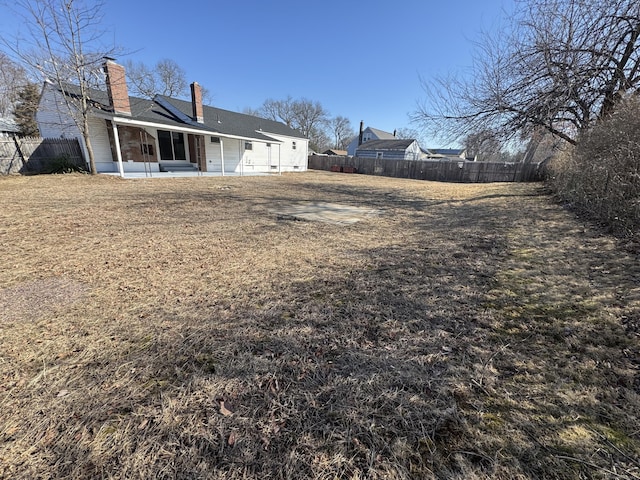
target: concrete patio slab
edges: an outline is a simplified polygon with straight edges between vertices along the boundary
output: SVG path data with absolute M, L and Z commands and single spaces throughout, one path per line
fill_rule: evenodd
M 353 224 L 367 218 L 381 214 L 381 210 L 372 209 L 340 204 L 320 202 L 307 202 L 289 205 L 274 212 L 281 219 L 308 221 L 318 221 L 340 225 L 348 225 Z

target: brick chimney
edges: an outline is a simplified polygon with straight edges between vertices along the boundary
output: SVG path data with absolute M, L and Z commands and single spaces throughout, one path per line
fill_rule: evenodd
M 193 108 L 193 119 L 200 123 L 204 123 L 204 119 L 202 97 L 202 91 L 201 87 L 196 81 L 191 84 L 192 110 Z
M 116 63 L 110 58 L 106 58 L 106 61 L 104 65 L 104 71 L 106 75 L 106 84 L 110 103 L 114 113 L 120 114 L 131 115 L 131 111 L 127 87 L 124 67 Z
M 360 146 L 363 142 L 364 123 L 362 120 L 360 123 L 359 133 L 358 146 Z

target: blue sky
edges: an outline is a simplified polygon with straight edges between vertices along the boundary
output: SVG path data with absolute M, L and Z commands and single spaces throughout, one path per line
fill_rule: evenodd
M 197 81 L 209 89 L 215 106 L 240 112 L 246 107 L 257 108 L 268 98 L 304 97 L 321 103 L 333 116 L 340 115 L 349 118 L 355 130 L 362 119 L 366 125 L 392 132 L 396 128 L 411 127 L 408 116 L 423 96 L 419 78 L 450 72 L 463 72 L 470 65 L 473 42 L 481 30 L 494 28 L 506 10 L 512 8 L 513 0 L 411 0 L 381 1 L 327 0 L 311 2 L 286 0 L 244 0 L 224 1 L 106 0 L 103 7 L 105 39 L 131 53 L 118 59 L 122 61 L 129 59 L 151 65 L 164 58 L 175 60 L 186 71 L 188 82 Z M 7 28 L 6 17 L 0 28 Z

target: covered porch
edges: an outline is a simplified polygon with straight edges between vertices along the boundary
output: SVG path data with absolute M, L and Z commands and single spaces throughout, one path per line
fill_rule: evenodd
M 226 136 L 213 132 L 205 132 L 191 128 L 177 129 L 160 125 L 152 125 L 119 118 L 106 121 L 111 152 L 115 171 L 122 177 L 156 176 L 160 174 L 169 174 L 173 176 L 191 176 L 200 174 L 227 175 L 243 175 L 247 173 L 280 173 L 279 162 L 279 148 L 277 148 L 278 163 L 271 161 L 271 145 L 267 143 L 269 162 L 274 165 L 266 165 L 267 168 L 256 168 L 256 158 L 253 139 Z

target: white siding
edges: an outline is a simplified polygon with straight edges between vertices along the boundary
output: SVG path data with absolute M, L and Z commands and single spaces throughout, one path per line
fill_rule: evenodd
M 273 142 L 250 140 L 252 146 L 251 150 L 245 149 L 245 142 L 250 141 L 232 138 L 219 137 L 224 147 L 224 165 L 226 173 L 275 173 L 281 171 L 303 171 L 307 169 L 308 153 L 308 140 L 299 138 L 287 137 L 264 132 L 267 135 L 277 140 Z M 207 172 L 221 172 L 222 166 L 219 143 L 211 142 L 211 136 L 207 135 L 205 139 L 207 166 Z M 293 142 L 297 144 L 293 149 Z
M 405 153 L 405 159 L 408 160 L 419 160 L 421 156 L 421 151 L 419 145 L 417 141 L 415 141 L 410 144 Z
M 205 152 L 207 164 L 207 172 L 222 172 L 222 161 L 224 161 L 224 170 L 226 173 L 241 172 L 240 168 L 241 148 L 244 149 L 244 141 L 234 138 L 229 138 L 218 136 L 220 143 L 211 142 L 211 135 L 205 135 Z M 221 144 L 223 148 L 223 159 L 221 155 Z
M 242 141 L 237 139 L 223 138 L 224 152 L 224 164 L 225 172 L 240 172 L 239 166 L 241 153 L 240 152 L 240 144 Z
M 212 136 L 208 135 L 205 138 L 205 153 L 207 165 L 207 172 L 221 172 L 221 154 L 220 150 L 221 144 L 212 142 L 211 141 Z M 224 138 L 222 141 L 224 142 Z
M 279 163 L 281 171 L 303 171 L 307 170 L 308 162 L 308 140 L 303 138 L 290 137 L 264 132 L 267 135 L 281 141 L 282 142 L 279 149 Z M 278 152 L 272 151 L 272 156 Z
M 42 137 L 49 138 L 80 138 L 81 135 L 67 106 L 58 90 L 48 83 L 45 83 L 36 115 L 36 120 Z
M 110 172 L 117 171 L 117 165 L 115 164 L 110 146 L 110 142 L 106 120 L 97 118 L 89 118 L 89 129 L 91 136 L 91 141 L 97 172 Z

